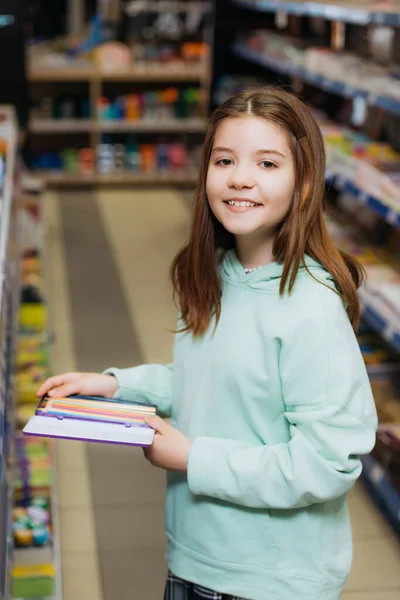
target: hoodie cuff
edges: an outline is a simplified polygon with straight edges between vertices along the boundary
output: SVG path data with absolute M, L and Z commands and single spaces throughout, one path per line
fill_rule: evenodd
M 121 388 L 125 387 L 123 381 L 120 379 L 124 380 L 120 369 L 116 368 L 109 368 L 102 372 L 104 373 L 101 374 L 113 376 L 117 379 L 118 387 L 113 397 L 114 398 L 118 399 Z

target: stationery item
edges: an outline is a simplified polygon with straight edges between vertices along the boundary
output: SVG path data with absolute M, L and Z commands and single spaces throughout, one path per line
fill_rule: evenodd
M 144 105 L 143 118 L 152 120 L 157 119 L 157 93 L 150 91 L 144 94 Z
M 140 157 L 139 148 L 135 138 L 131 136 L 128 140 L 126 155 L 126 163 L 129 170 L 135 172 L 139 172 L 141 168 L 140 163 Z
M 173 172 L 177 172 L 181 171 L 185 168 L 187 160 L 187 155 L 185 146 L 181 143 L 176 143 L 170 144 L 169 149 L 169 161 L 170 167 Z
M 109 118 L 110 104 L 110 100 L 104 97 L 100 97 L 97 101 L 97 113 L 100 120 L 104 120 Z
M 137 94 L 129 94 L 126 99 L 126 111 L 125 115 L 128 120 L 138 120 L 141 116 L 140 112 L 141 112 L 139 97 Z
M 31 418 L 23 430 L 24 434 L 45 437 L 65 438 L 79 440 L 142 446 L 150 446 L 153 440 L 154 430 L 144 422 L 143 416 L 156 414 L 156 406 L 115 399 L 108 399 L 100 397 L 75 396 L 56 398 L 43 397 L 38 404 L 35 415 Z
M 78 170 L 78 150 L 74 148 L 65 148 L 61 153 L 65 171 L 71 173 L 76 173 Z
M 96 148 L 97 168 L 100 173 L 112 173 L 114 166 L 114 149 L 111 143 L 106 142 L 99 144 Z
M 140 161 L 142 172 L 147 173 L 155 171 L 156 162 L 156 158 L 155 147 L 151 144 L 140 144 Z
M 126 106 L 127 98 L 123 96 L 119 96 L 115 99 L 114 106 L 115 118 L 118 119 L 124 119 L 126 116 Z
M 119 173 L 123 171 L 124 171 L 125 165 L 125 148 L 123 144 L 114 144 L 114 171 Z
M 37 598 L 52 597 L 55 593 L 55 580 L 56 574 L 53 564 L 46 563 L 44 564 L 38 564 L 18 566 L 14 566 L 12 570 L 12 597 L 17 598 Z
M 168 171 L 169 166 L 168 145 L 165 141 L 161 141 L 157 146 L 157 150 L 156 154 L 157 160 L 157 170 L 160 171 L 164 171 L 164 172 Z
M 81 148 L 78 152 L 78 164 L 79 172 L 82 174 L 90 175 L 94 173 L 95 169 L 95 154 L 93 148 Z

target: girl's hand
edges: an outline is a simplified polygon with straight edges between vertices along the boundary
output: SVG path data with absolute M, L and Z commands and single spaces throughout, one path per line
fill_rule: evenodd
M 92 396 L 99 396 L 109 398 L 113 397 L 118 388 L 118 383 L 116 378 L 112 376 L 95 373 L 87 373 L 72 372 L 49 378 L 39 389 L 36 394 L 39 398 L 47 394 L 51 397 L 65 397 L 76 394 Z
M 155 429 L 155 433 L 153 443 L 150 447 L 144 449 L 144 454 L 153 466 L 175 471 L 182 472 L 187 472 L 188 459 L 191 447 L 191 441 L 185 436 L 158 416 L 146 416 L 144 418 L 147 424 Z

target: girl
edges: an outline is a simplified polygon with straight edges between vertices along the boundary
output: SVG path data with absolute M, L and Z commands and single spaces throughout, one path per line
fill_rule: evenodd
M 171 425 L 156 417 L 147 420 L 156 430 L 154 444 L 144 454 L 153 465 L 169 470 L 166 516 L 168 578 L 165 599 L 171 600 L 244 598 L 248 600 L 338 600 L 351 564 L 352 544 L 346 497 L 361 472 L 360 455 L 368 453 L 374 445 L 376 425 L 374 402 L 355 334 L 360 311 L 356 289 L 362 278 L 361 266 L 335 248 L 324 225 L 323 214 L 325 159 L 321 132 L 307 108 L 294 96 L 274 88 L 244 92 L 230 99 L 214 113 L 205 139 L 198 191 L 189 241 L 172 262 L 172 279 L 181 314 L 174 349 L 173 366 L 146 365 L 128 369 L 110 369 L 104 374 L 67 374 L 49 379 L 37 393 L 61 396 L 77 393 L 120 397 L 157 404 L 161 416 L 172 418 Z

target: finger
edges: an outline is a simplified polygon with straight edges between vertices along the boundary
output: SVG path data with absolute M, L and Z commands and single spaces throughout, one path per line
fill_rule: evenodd
M 36 393 L 37 397 L 41 397 L 48 393 L 52 388 L 58 387 L 66 383 L 67 383 L 69 374 L 63 374 L 61 375 L 52 377 L 47 380 L 42 385 Z
M 168 426 L 163 419 L 162 420 L 159 416 L 153 415 L 143 415 L 143 420 L 151 427 L 157 432 L 162 434 L 163 433 L 167 430 Z
M 51 390 L 48 395 L 51 397 L 59 398 L 62 397 L 67 397 L 76 394 L 78 394 L 80 390 L 79 388 L 79 384 L 76 382 L 74 382 L 69 384 L 60 386 Z

